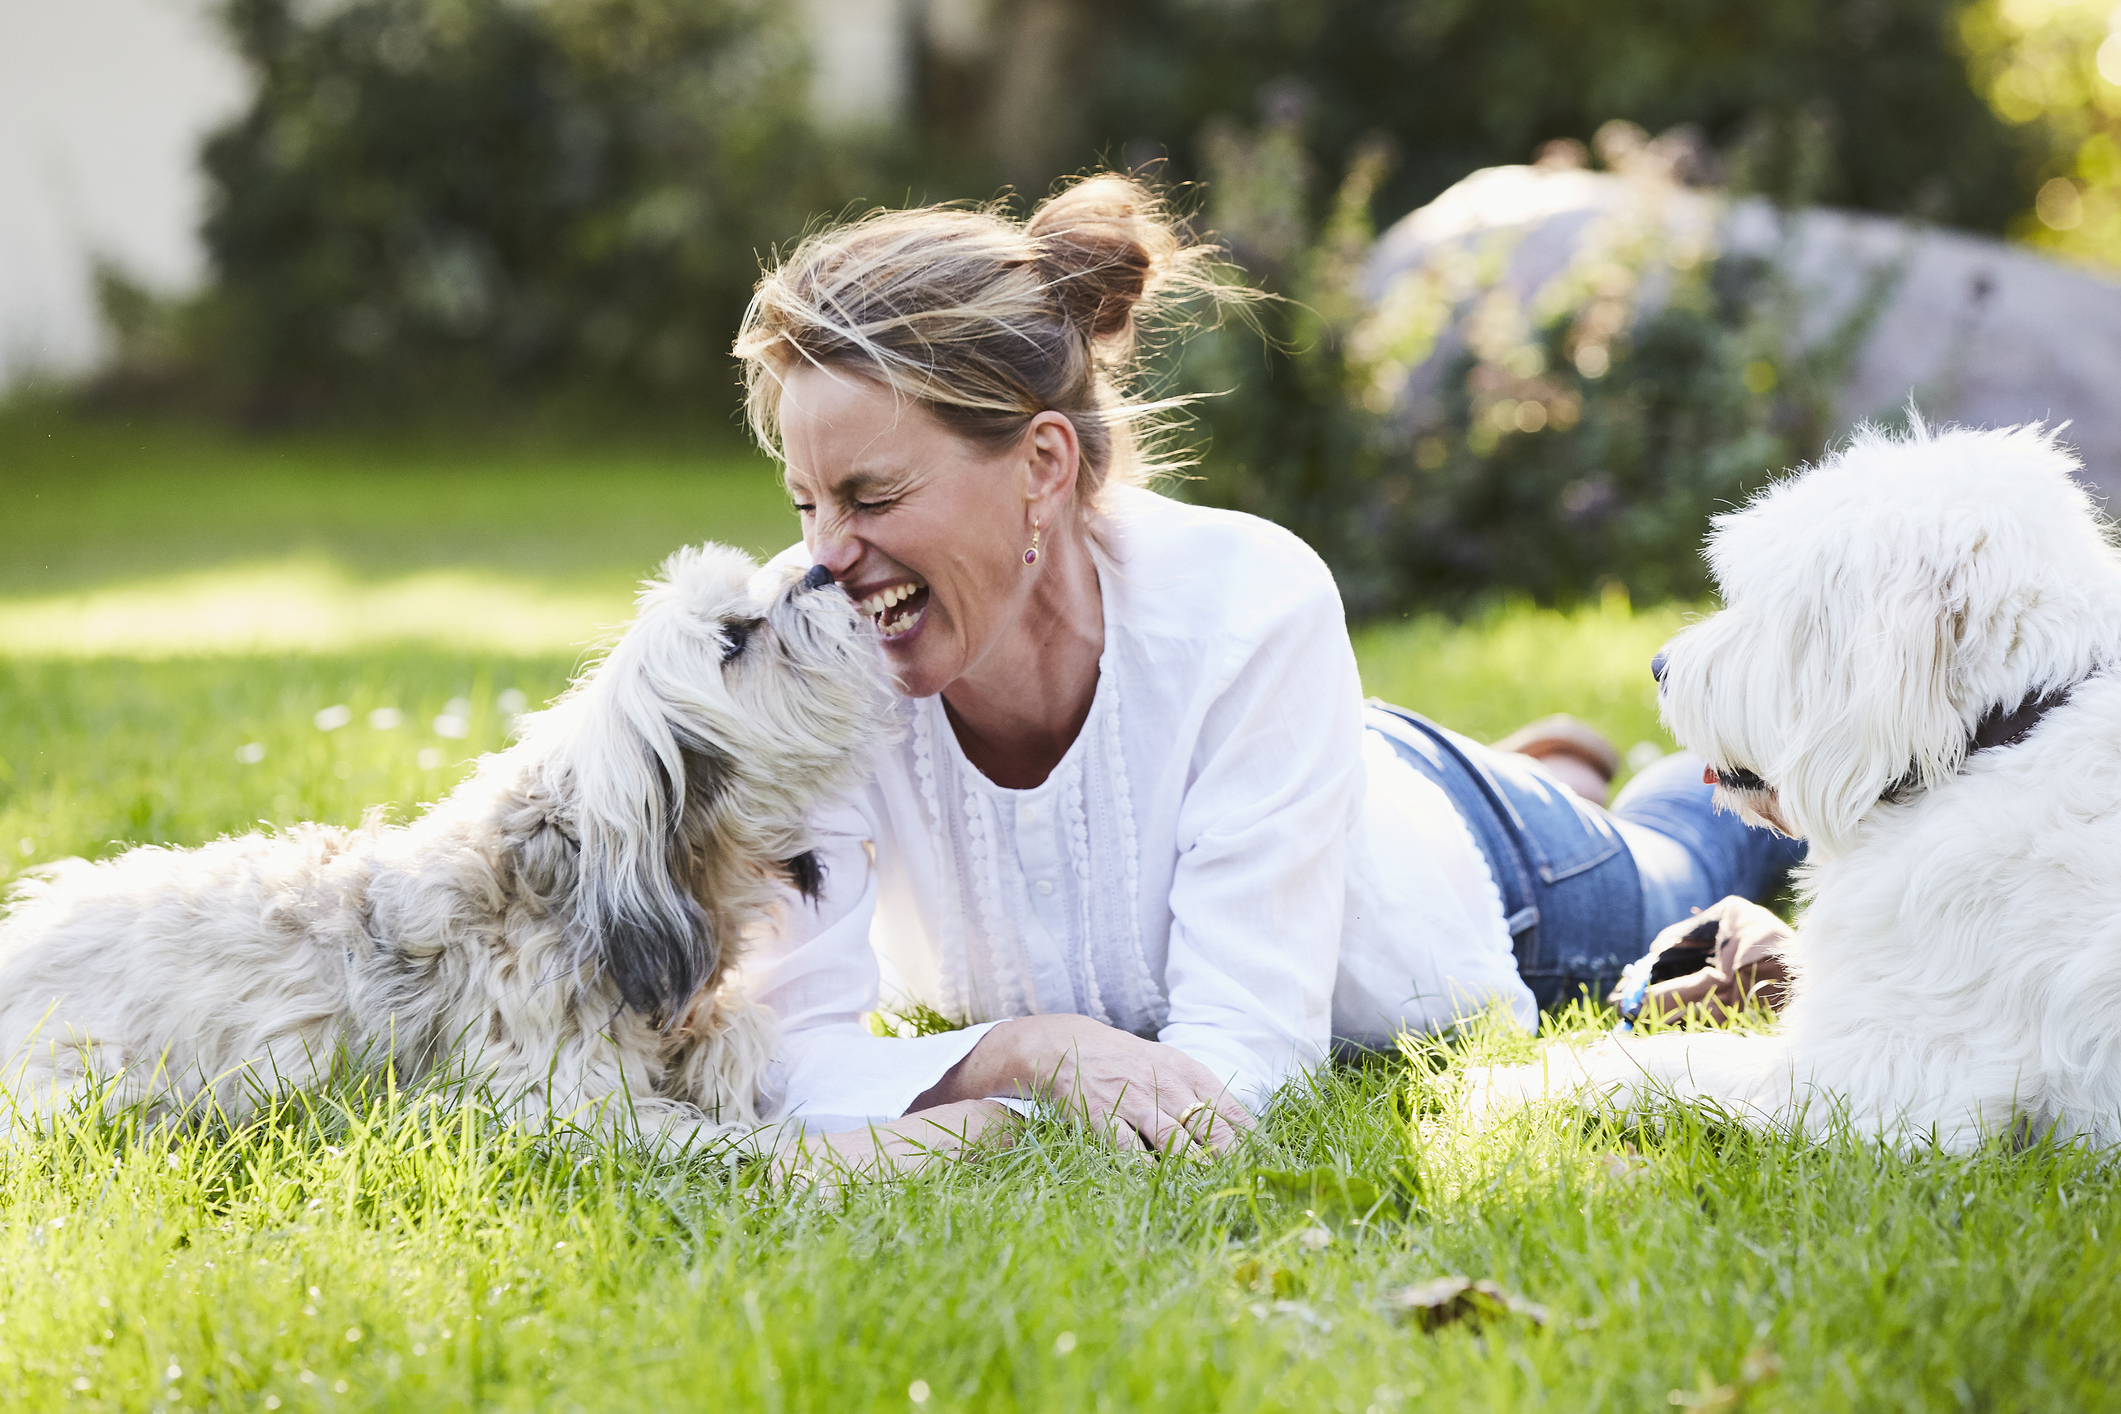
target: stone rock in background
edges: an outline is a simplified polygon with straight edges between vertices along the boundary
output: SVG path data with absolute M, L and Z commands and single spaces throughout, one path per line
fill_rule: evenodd
M 1816 208 L 1781 213 L 1762 199 L 1727 200 L 1713 191 L 1681 187 L 1665 173 L 1597 172 L 1567 167 L 1510 166 L 1477 171 L 1380 235 L 1363 274 L 1364 294 L 1382 300 L 1398 277 L 1450 258 L 1490 263 L 1495 284 L 1532 310 L 1540 290 L 1568 268 L 1595 224 L 1603 220 L 1659 223 L 1671 247 L 1717 258 L 1755 257 L 1773 262 L 1803 301 L 1800 338 L 1826 334 L 1885 280 L 1885 297 L 1849 364 L 1836 409 L 1836 433 L 1870 418 L 1895 416 L 1911 397 L 1930 421 L 1994 426 L 2037 421 L 2069 425 L 2063 437 L 2083 456 L 2087 480 L 2109 497 L 2121 492 L 2121 284 L 1999 241 L 1895 219 Z M 1399 404 L 1413 422 L 1423 422 L 1445 372 L 1466 347 L 1456 323 L 1405 380 Z M 1646 277 L 1633 293 L 1635 319 L 1657 305 L 1668 282 Z

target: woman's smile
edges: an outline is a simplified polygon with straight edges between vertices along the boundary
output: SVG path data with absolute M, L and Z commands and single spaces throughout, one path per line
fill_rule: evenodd
M 927 586 L 917 580 L 905 580 L 862 595 L 857 600 L 857 607 L 871 618 L 887 646 L 911 634 L 923 620 L 930 596 Z

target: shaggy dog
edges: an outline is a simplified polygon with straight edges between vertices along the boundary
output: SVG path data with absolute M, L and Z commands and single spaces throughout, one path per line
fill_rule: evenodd
M 1726 607 L 1680 634 L 1660 657 L 1662 715 L 1679 741 L 1714 765 L 1722 804 L 1809 842 L 1800 929 L 1786 950 L 1792 989 L 1774 1034 L 1675 1033 L 1546 1051 L 1541 1064 L 1487 1075 L 1487 1103 L 1541 1093 L 1603 1094 L 1625 1108 L 1651 1094 L 1709 1103 L 1750 1124 L 1818 1135 L 1839 1121 L 1900 1146 L 1967 1152 L 1992 1133 L 2049 1133 L 2105 1145 L 2121 1140 L 2121 652 L 2121 558 L 2072 473 L 2077 461 L 2040 428 L 1930 433 L 1919 426 L 1904 440 L 1865 430 L 1827 462 L 1773 486 L 1715 524 L 1708 552 Z
M 711 546 L 678 552 L 640 594 L 636 620 L 601 662 L 430 812 L 401 827 L 372 816 L 357 830 L 317 825 L 223 839 L 194 850 L 138 847 L 106 862 L 63 861 L 23 884 L 0 928 L 0 1134 L 79 1103 L 100 1085 L 106 1107 L 146 1103 L 151 1115 L 249 1111 L 260 1094 L 317 1081 L 336 1063 L 388 1065 L 408 1081 L 448 1064 L 534 1128 L 562 1121 L 674 1148 L 756 1121 L 756 1084 L 773 1042 L 770 1018 L 724 985 L 744 934 L 793 883 L 813 895 L 819 882 L 802 823 L 821 794 L 852 785 L 889 708 L 866 620 L 820 571 L 769 583 L 740 551 Z

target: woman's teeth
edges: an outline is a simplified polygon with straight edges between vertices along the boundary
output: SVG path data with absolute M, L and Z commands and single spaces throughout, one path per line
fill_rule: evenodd
M 920 619 L 922 609 L 913 607 L 901 614 L 893 615 L 889 612 L 897 605 L 922 591 L 926 586 L 915 583 L 906 583 L 887 588 L 859 602 L 858 609 L 872 617 L 881 633 L 887 638 L 906 632 Z
M 917 584 L 907 583 L 887 588 L 861 601 L 858 606 L 862 612 L 875 616 L 909 597 L 923 587 Z

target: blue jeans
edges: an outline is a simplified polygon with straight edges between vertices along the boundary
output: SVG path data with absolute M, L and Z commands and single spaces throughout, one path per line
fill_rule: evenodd
M 1500 890 L 1520 973 L 1543 1008 L 1565 1002 L 1585 991 L 1602 1001 L 1625 965 L 1639 957 L 1662 928 L 1731 894 L 1759 901 L 1773 895 L 1805 852 L 1805 845 L 1715 810 L 1699 757 L 1676 752 L 1636 775 L 1608 810 L 1587 803 L 1514 754 L 1499 752 L 1400 708 L 1372 701 L 1365 724 L 1387 738 L 1412 767 L 1440 785 L 1466 821 Z

